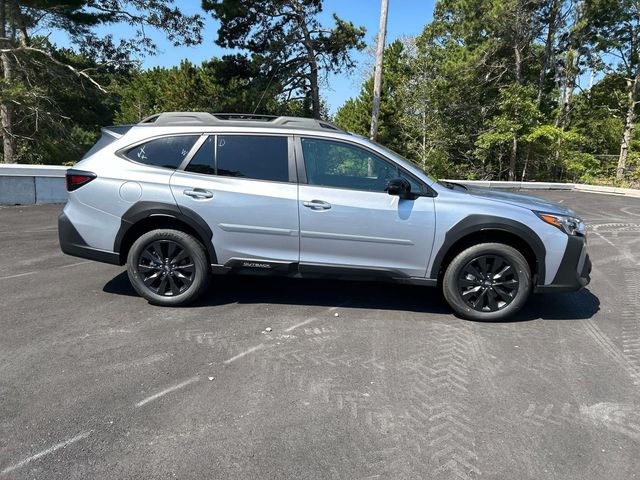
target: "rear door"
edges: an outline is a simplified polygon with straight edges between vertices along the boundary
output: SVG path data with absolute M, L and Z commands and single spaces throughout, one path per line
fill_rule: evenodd
M 345 142 L 316 138 L 300 138 L 298 152 L 302 153 L 306 183 L 301 181 L 299 195 L 300 232 L 300 264 L 324 268 L 345 268 L 370 270 L 382 270 L 395 276 L 424 277 L 432 247 L 435 225 L 434 201 L 426 187 L 394 163 L 363 147 Z M 423 195 L 413 199 L 403 199 L 385 193 L 388 180 L 403 176 L 412 184 L 412 192 Z
M 212 241 L 220 265 L 236 260 L 242 265 L 241 260 L 261 260 L 288 263 L 299 262 L 299 229 L 297 205 L 297 190 L 292 138 L 284 135 L 232 134 L 208 135 L 192 159 L 171 177 L 172 192 L 180 208 L 187 208 L 195 212 L 207 222 L 213 233 Z M 265 263 L 255 266 L 267 268 Z

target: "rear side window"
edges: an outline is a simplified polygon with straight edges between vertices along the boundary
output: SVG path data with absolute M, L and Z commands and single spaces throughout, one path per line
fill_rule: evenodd
M 209 136 L 198 150 L 189 163 L 185 170 L 189 172 L 213 175 L 215 174 L 214 156 L 215 136 Z
M 216 175 L 271 181 L 284 182 L 289 182 L 288 163 L 288 139 L 283 136 L 232 135 L 217 135 Z
M 180 135 L 176 136 L 163 137 L 154 139 L 127 150 L 125 154 L 128 158 L 136 162 L 148 165 L 174 169 L 178 168 L 189 152 L 200 135 Z

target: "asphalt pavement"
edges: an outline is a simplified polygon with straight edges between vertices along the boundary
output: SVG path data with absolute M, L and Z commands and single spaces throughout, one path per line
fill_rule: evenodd
M 389 284 L 237 277 L 216 278 L 208 297 L 192 307 L 175 309 L 155 307 L 135 295 L 123 268 L 65 256 L 59 251 L 56 224 L 61 205 L 0 208 L 0 479 L 418 479 L 630 479 L 640 477 L 640 199 L 574 192 L 547 191 L 536 194 L 571 206 L 588 221 L 589 250 L 593 263 L 592 284 L 578 293 L 533 296 L 523 311 L 507 323 L 478 323 L 455 318 L 436 289 Z

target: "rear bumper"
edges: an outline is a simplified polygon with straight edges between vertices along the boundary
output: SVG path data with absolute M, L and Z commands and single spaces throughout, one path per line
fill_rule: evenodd
M 82 237 L 63 211 L 58 218 L 58 229 L 60 246 L 62 251 L 66 254 L 78 257 L 116 265 L 121 265 L 119 253 L 106 251 L 98 249 L 88 246 Z
M 540 285 L 535 288 L 536 293 L 555 292 L 566 292 L 577 291 L 589 284 L 592 265 L 588 254 L 586 250 L 586 237 L 578 236 L 570 236 L 568 242 L 562 261 L 554 279 L 550 285 Z

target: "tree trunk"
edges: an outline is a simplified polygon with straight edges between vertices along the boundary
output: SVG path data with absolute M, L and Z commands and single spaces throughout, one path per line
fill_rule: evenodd
M 2 129 L 3 157 L 2 159 L 3 163 L 14 163 L 15 159 L 16 144 L 16 140 L 13 134 L 14 118 L 14 106 L 6 95 L 2 95 L 3 100 L 0 104 L 0 125 Z M 5 86 L 11 86 L 14 77 L 13 66 L 8 54 L 2 53 L 0 56 L 0 64 Z M 7 16 L 7 6 L 5 0 L 0 0 L 0 35 L 3 39 L 7 38 L 6 26 Z M 5 46 L 9 43 L 5 40 L 1 43 Z
M 303 34 L 303 43 L 307 53 L 307 59 L 310 69 L 310 74 L 309 78 L 311 94 L 313 119 L 321 119 L 321 111 L 319 87 L 319 69 L 312 39 L 306 24 L 305 19 L 301 11 L 297 8 L 298 12 L 296 15 L 297 23 Z
M 508 177 L 508 181 L 514 181 L 516 178 L 516 166 L 518 147 L 518 132 L 514 130 L 512 141 L 512 145 L 509 164 Z M 523 82 L 522 75 L 522 63 L 520 47 L 517 42 L 514 44 L 515 74 L 516 82 L 521 86 Z
M 13 134 L 14 116 L 14 106 L 9 100 L 5 98 L 0 105 L 0 121 L 2 129 L 3 151 L 3 163 L 15 163 L 16 140 Z M 3 76 L 5 84 L 10 85 L 13 80 L 13 69 L 8 55 L 2 54 L 0 57 L 0 62 L 2 66 Z
M 616 181 L 623 181 L 626 168 L 626 163 L 632 134 L 635 127 L 636 119 L 635 109 L 637 104 L 638 90 L 640 82 L 640 68 L 634 79 L 628 81 L 628 103 L 623 136 L 620 148 L 620 152 L 616 172 Z
M 550 8 L 545 45 L 543 56 L 542 67 L 540 71 L 536 104 L 538 108 L 540 107 L 544 90 L 547 71 L 551 62 L 553 51 L 553 47 L 557 25 L 557 20 L 560 1 L 558 0 L 553 0 Z
M 512 140 L 512 145 L 510 159 L 508 175 L 508 181 L 515 181 L 516 177 L 516 162 L 518 147 L 518 141 L 517 136 L 515 133 Z
M 519 85 L 523 85 L 522 74 L 522 64 L 521 53 L 520 48 L 518 43 L 516 42 L 514 46 L 515 72 L 515 77 L 516 81 Z
M 380 108 L 384 49 L 385 44 L 388 6 L 388 0 L 382 0 L 381 7 L 381 11 L 376 53 L 373 90 L 372 115 L 370 130 L 370 139 L 376 142 L 378 135 L 378 131 Z
M 319 84 L 318 67 L 316 59 L 313 53 L 309 57 L 309 61 L 311 69 L 310 77 L 310 81 L 312 102 L 312 108 L 313 118 L 317 119 L 321 119 L 321 108 L 320 103 Z
M 554 125 L 562 131 L 566 130 L 572 107 L 574 92 L 576 86 L 576 82 L 578 74 L 580 57 L 574 49 L 570 48 L 567 52 L 567 60 L 565 68 L 565 78 L 563 84 L 562 95 L 560 99 L 560 107 Z M 553 179 L 557 180 L 557 166 L 560 160 L 560 151 L 562 140 L 559 136 L 554 153 Z
M 576 83 L 580 59 L 578 54 L 571 48 L 567 53 L 567 63 L 564 83 L 562 95 L 560 103 L 560 108 L 554 125 L 564 131 L 568 122 L 569 114 L 571 110 L 573 98 L 573 94 L 576 87 Z
M 426 122 L 426 106 L 425 104 L 425 108 L 422 114 L 422 163 L 423 169 L 427 170 L 426 169 L 426 140 L 427 132 L 426 127 L 427 129 Z

